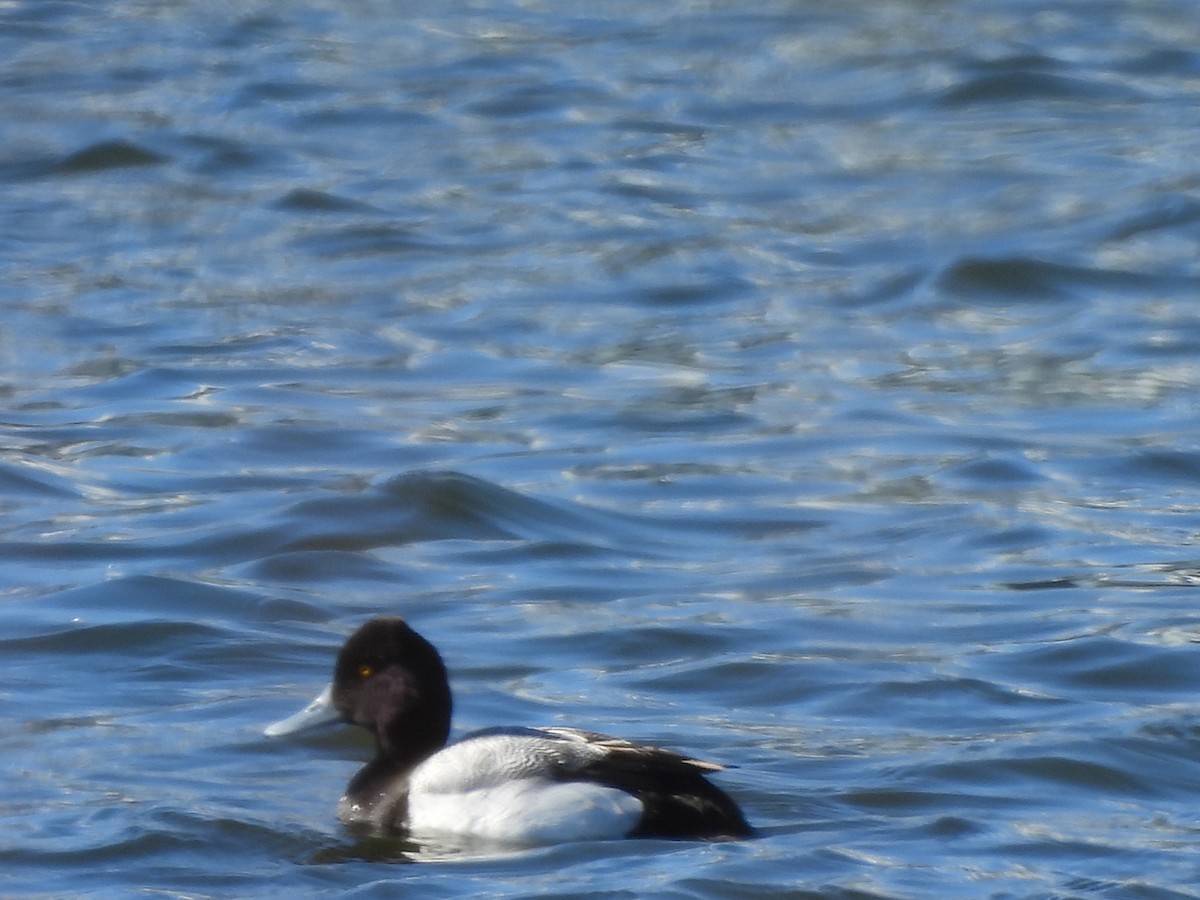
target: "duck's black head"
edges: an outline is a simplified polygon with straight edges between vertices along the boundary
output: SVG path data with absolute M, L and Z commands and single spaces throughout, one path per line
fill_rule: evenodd
M 407 767 L 416 764 L 444 746 L 449 736 L 452 702 L 446 669 L 436 649 L 398 617 L 379 617 L 364 624 L 346 641 L 336 660 L 332 690 L 332 701 L 344 721 L 365 727 L 376 735 L 380 754 L 393 764 Z

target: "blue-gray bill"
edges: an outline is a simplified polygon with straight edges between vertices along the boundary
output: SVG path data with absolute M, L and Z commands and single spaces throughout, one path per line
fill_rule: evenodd
M 304 708 L 296 713 L 269 725 L 264 730 L 264 735 L 272 737 L 285 735 L 340 721 L 341 717 L 332 701 L 332 683 Z

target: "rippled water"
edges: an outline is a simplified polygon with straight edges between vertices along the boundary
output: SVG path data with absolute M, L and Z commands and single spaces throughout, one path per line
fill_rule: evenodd
M 0 761 L 0 896 L 391 896 L 1198 897 L 1200 531 L 1200 264 L 1200 22 L 1190 0 L 1125 3 L 523 3 L 96 4 L 30 0 L 0 7 L 0 436 Z M 397 842 L 356 840 L 334 821 L 334 801 L 369 747 L 354 733 L 270 742 L 260 732 L 323 685 L 339 641 L 366 616 L 400 612 L 444 650 L 458 699 L 458 727 L 555 722 L 656 742 L 737 766 L 719 777 L 763 833 L 745 844 L 608 842 L 408 866 Z

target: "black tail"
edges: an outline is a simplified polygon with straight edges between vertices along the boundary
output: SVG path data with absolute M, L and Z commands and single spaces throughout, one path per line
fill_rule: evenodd
M 669 752 L 660 751 L 648 753 L 613 753 L 590 768 L 589 777 L 637 796 L 643 805 L 642 818 L 629 837 L 660 837 L 682 839 L 734 839 L 751 837 L 754 831 L 733 799 L 706 779 L 698 766 Z

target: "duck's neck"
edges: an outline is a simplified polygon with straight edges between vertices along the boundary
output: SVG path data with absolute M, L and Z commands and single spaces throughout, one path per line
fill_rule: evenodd
M 444 714 L 435 707 L 425 712 L 418 711 L 403 720 L 377 732 L 377 754 L 371 765 L 385 766 L 395 773 L 407 773 L 446 745 L 450 732 L 450 711 L 447 698 Z
M 403 828 L 407 817 L 408 779 L 413 769 L 444 746 L 449 736 L 450 719 L 448 708 L 444 716 L 432 714 L 408 719 L 406 724 L 393 726 L 390 730 L 377 732 L 377 748 L 375 756 L 353 777 L 339 805 L 339 817 L 348 824 L 361 823 L 382 829 Z

